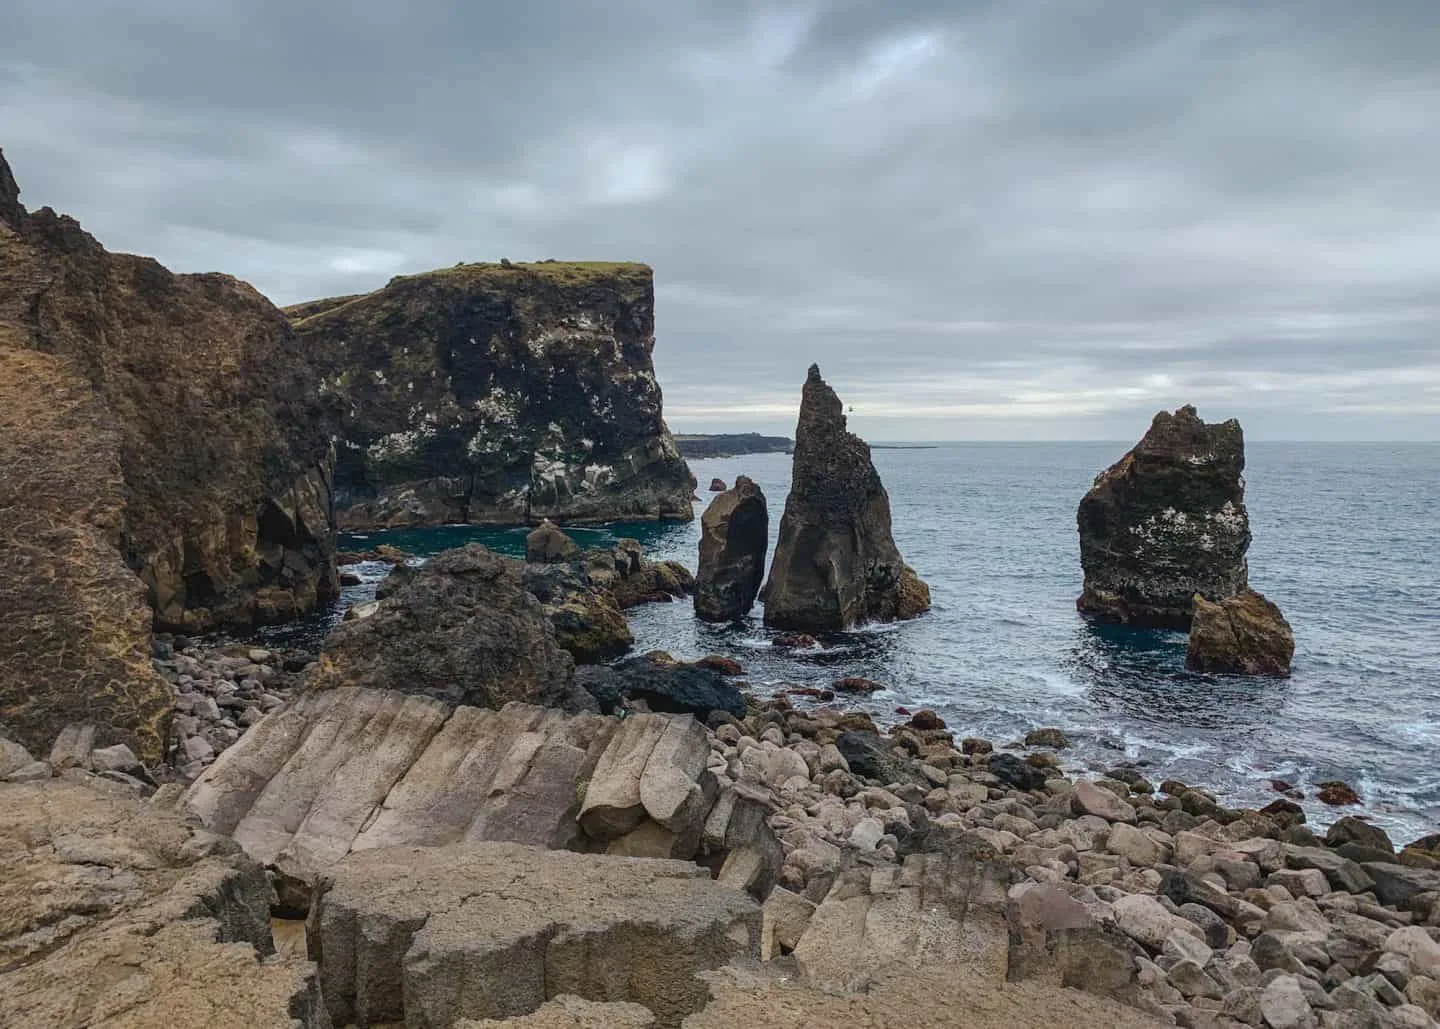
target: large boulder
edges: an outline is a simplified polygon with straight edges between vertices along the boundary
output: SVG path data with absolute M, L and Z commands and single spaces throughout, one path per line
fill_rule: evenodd
M 1186 664 L 1190 669 L 1205 672 L 1288 677 L 1295 646 L 1293 632 L 1277 606 L 1255 590 L 1247 589 L 1214 603 L 1198 594 L 1194 597 L 1194 610 L 1187 649 Z
M 812 364 L 804 387 L 795 443 L 791 483 L 764 597 L 766 625 L 808 632 L 844 630 L 870 620 L 894 620 L 914 617 L 929 609 L 929 589 L 903 561 L 892 537 L 889 498 L 870 459 L 869 446 L 847 429 L 841 401 Z
M 558 643 L 579 665 L 609 660 L 624 654 L 633 643 L 633 635 L 614 595 L 608 587 L 597 582 L 597 577 L 585 563 L 578 561 L 571 563 L 527 563 L 522 574 L 525 587 L 541 604 L 552 625 Z M 605 581 L 613 583 L 615 578 L 610 574 Z
M 525 564 L 474 544 L 438 554 L 420 567 L 399 569 L 383 582 L 377 611 L 361 620 L 343 622 L 330 633 L 318 661 L 307 672 L 307 686 L 313 690 L 358 686 L 424 695 L 455 704 L 497 708 L 516 700 L 555 706 L 570 704 L 579 696 L 572 689 L 573 660 L 560 646 L 542 604 L 525 587 Z
M 330 871 L 310 918 L 307 934 L 311 957 L 318 963 L 324 999 L 334 1025 L 393 1023 L 414 1027 L 448 1027 L 463 1019 L 504 1019 L 527 1015 L 560 996 L 638 1004 L 654 1013 L 658 1025 L 672 1028 L 706 1003 L 709 994 L 701 974 L 737 959 L 759 957 L 762 911 L 748 896 L 710 880 L 704 868 L 684 862 L 598 856 L 539 850 L 510 844 L 466 843 L 437 848 L 394 847 L 352 854 Z
M 704 720 L 717 711 L 743 718 L 745 711 L 744 698 L 737 688 L 727 682 L 721 672 L 697 663 L 678 662 L 663 652 L 654 652 L 627 659 L 610 666 L 588 666 L 577 670 L 575 682 L 595 698 L 604 712 L 616 711 L 626 701 L 643 701 L 651 711 L 691 714 Z
M 125 742 L 148 762 L 162 758 L 171 691 L 148 665 L 151 626 L 188 631 L 290 618 L 339 592 L 330 519 L 330 448 L 303 351 L 284 316 L 250 286 L 223 274 L 174 275 L 151 259 L 108 252 L 73 220 L 47 209 L 26 213 L 9 169 L 0 155 L 0 611 L 0 717 L 32 750 L 44 749 L 62 724 L 82 716 L 100 725 L 102 743 Z
M 1194 594 L 1216 601 L 1235 594 L 1248 586 L 1247 551 L 1251 538 L 1244 500 L 1244 441 L 1239 422 L 1203 423 L 1192 406 L 1185 406 L 1172 413 L 1158 412 L 1143 439 L 1118 462 L 1099 475 L 1079 505 L 1077 517 L 1084 586 L 1076 605 L 1082 614 L 1097 620 L 1160 628 L 1189 629 Z
M 769 529 L 768 510 L 763 490 L 744 475 L 737 477 L 733 487 L 714 498 L 702 517 L 694 602 L 696 615 L 706 621 L 734 621 L 748 614 L 758 594 L 764 575 Z
M 573 560 L 579 557 L 580 549 L 576 543 L 549 519 L 545 519 L 526 536 L 526 561 L 540 563 L 560 562 Z
M 274 955 L 270 925 L 270 887 L 263 869 L 228 840 L 189 826 L 173 813 L 137 801 L 101 780 L 93 786 L 48 779 L 38 783 L 0 786 L 0 853 L 5 854 L 0 884 L 0 1025 L 41 1029 L 63 1026 L 130 1027 L 166 1026 L 172 1029 L 249 1029 L 265 1026 L 330 1029 L 313 965 L 294 957 Z
M 520 523 L 546 517 L 569 522 L 629 519 L 691 519 L 695 481 L 662 420 L 662 398 L 653 367 L 654 327 L 653 272 L 646 265 L 596 262 L 474 263 L 395 279 L 369 295 L 316 302 L 289 309 L 303 348 L 317 367 L 318 383 L 339 446 L 335 482 L 338 521 L 345 528 L 452 523 Z

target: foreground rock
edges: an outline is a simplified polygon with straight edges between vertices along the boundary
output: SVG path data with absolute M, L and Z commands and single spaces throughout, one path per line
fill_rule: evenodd
M 337 446 L 336 513 L 343 528 L 451 523 L 523 523 L 546 517 L 570 522 L 692 517 L 693 478 L 664 424 L 661 393 L 653 370 L 654 324 L 653 272 L 645 265 L 590 262 L 470 264 L 395 279 L 371 294 L 290 308 L 302 350 L 312 357 Z
M 269 917 L 270 888 L 263 870 L 226 839 L 187 826 L 179 818 L 106 789 L 60 781 L 0 786 L 0 845 L 5 871 L 0 878 L 0 1025 L 40 1029 L 80 1026 L 191 1029 L 330 1029 L 313 965 L 295 958 L 273 956 Z
M 1189 629 L 1194 594 L 1218 601 L 1248 587 L 1247 552 L 1251 539 L 1243 492 L 1244 447 L 1242 429 L 1235 419 L 1213 425 L 1203 422 L 1189 405 L 1172 413 L 1159 412 L 1142 440 L 1123 458 L 1100 475 L 1079 505 L 1077 518 L 1085 582 L 1077 607 L 1089 618 L 1146 627 Z
M 162 758 L 168 702 L 166 686 L 147 668 L 150 625 L 189 630 L 291 617 L 338 591 L 329 514 L 329 443 L 311 397 L 303 353 L 283 316 L 251 287 L 225 275 L 175 275 L 147 258 L 109 253 L 72 219 L 46 209 L 27 214 L 8 166 L 0 155 L 0 611 L 0 706 L 7 724 L 33 749 L 43 749 L 64 723 L 84 718 L 98 724 L 104 742 L 124 742 L 149 762 Z
M 871 461 L 868 445 L 848 431 L 840 400 L 812 364 L 805 384 L 796 434 L 792 479 L 764 597 L 766 625 L 806 632 L 839 631 L 867 621 L 913 618 L 930 608 L 929 589 L 904 563 L 892 538 L 889 498 Z
M 499 844 L 461 844 L 439 848 L 389 848 L 351 855 L 331 870 L 309 921 L 311 955 L 319 966 L 325 1000 L 334 1024 L 400 1022 L 410 1028 L 451 1026 L 460 1018 L 497 1019 L 527 1015 L 560 995 L 644 1005 L 662 1026 L 675 1027 L 708 999 L 699 973 L 759 952 L 761 912 L 752 899 L 709 880 L 704 871 L 687 863 L 586 856 Z
M 1197 594 L 1194 600 L 1194 610 L 1186 657 L 1187 667 L 1196 671 L 1288 677 L 1295 646 L 1293 632 L 1276 605 L 1254 590 L 1247 589 L 1238 594 L 1214 603 Z
M 717 496 L 702 515 L 698 565 L 695 590 L 695 613 L 706 621 L 733 621 L 744 617 L 754 604 L 764 577 L 769 527 L 768 510 L 764 491 L 746 476 L 738 476 L 733 487 Z
M 437 555 L 418 568 L 398 567 L 378 588 L 379 607 L 366 618 L 341 623 L 327 638 L 321 657 L 307 675 L 310 689 L 349 687 L 393 688 L 458 704 L 499 708 L 513 699 L 553 706 L 588 702 L 572 688 L 573 660 L 560 646 L 542 605 L 525 587 L 525 566 L 475 544 Z

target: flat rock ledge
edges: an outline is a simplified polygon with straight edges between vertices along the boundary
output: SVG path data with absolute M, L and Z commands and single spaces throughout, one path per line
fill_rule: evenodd
M 471 844 L 433 848 L 399 847 L 350 854 L 327 874 L 309 918 L 308 934 L 311 957 L 319 964 L 325 1002 L 335 1025 L 403 1022 L 407 1029 L 448 1029 L 460 1019 L 503 1019 L 528 1015 L 564 994 L 599 1002 L 643 1005 L 661 1026 L 675 1026 L 706 1003 L 709 991 L 697 974 L 759 952 L 762 909 L 746 895 L 710 880 L 705 870 L 686 862 L 588 856 L 507 844 Z
M 313 964 L 296 958 L 273 955 L 269 917 L 270 890 L 264 871 L 230 841 L 184 824 L 175 814 L 132 799 L 123 788 L 49 780 L 0 787 L 0 1026 L 32 1029 L 81 1026 L 108 1029 L 330 1029 Z

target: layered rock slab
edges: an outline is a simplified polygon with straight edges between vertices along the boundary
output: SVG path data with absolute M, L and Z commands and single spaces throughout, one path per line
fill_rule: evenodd
M 1288 677 L 1295 648 L 1294 634 L 1277 606 L 1255 590 L 1248 589 L 1214 603 L 1196 594 L 1186 657 L 1186 666 L 1196 671 Z
M 352 854 L 332 869 L 311 912 L 308 937 L 332 1020 L 337 1024 L 400 1021 L 409 1029 L 443 1029 L 462 1019 L 495 1019 L 527 1015 L 564 993 L 593 1001 L 636 1003 L 654 1013 L 659 1026 L 675 1026 L 704 1003 L 708 993 L 698 974 L 738 958 L 758 955 L 762 912 L 749 897 L 709 880 L 702 868 L 681 862 L 582 855 L 503 844 L 468 844 L 431 848 L 396 847 Z
M 1191 405 L 1170 413 L 1158 412 L 1140 443 L 1099 476 L 1078 507 L 1077 518 L 1084 586 L 1076 607 L 1089 618 L 1144 627 L 1190 629 L 1193 596 L 1197 594 L 1213 601 L 1237 594 L 1248 586 L 1247 550 L 1252 539 L 1244 499 L 1244 440 L 1240 424 L 1234 419 L 1221 423 L 1204 423 Z
M 475 522 L 692 518 L 693 479 L 663 420 L 661 392 L 653 369 L 654 295 L 652 270 L 645 265 L 595 262 L 469 264 L 396 279 L 371 294 L 290 308 L 302 346 L 314 364 L 338 446 L 336 493 L 340 525 L 347 528 Z
M 840 631 L 870 620 L 883 621 L 915 617 L 930 608 L 929 588 L 904 563 L 892 537 L 889 499 L 863 440 L 848 431 L 841 401 L 812 364 L 804 387 L 795 443 L 791 485 L 763 598 L 766 625 L 807 632 Z
M 189 827 L 174 815 L 105 789 L 49 779 L 42 783 L 0 786 L 0 854 L 4 854 L 5 874 L 0 877 L 0 1023 L 31 1029 L 90 1026 L 100 1029 L 148 1029 L 159 1024 L 179 1029 L 330 1029 L 313 966 L 303 960 L 273 956 L 269 926 L 270 889 L 263 870 L 229 841 Z
M 763 490 L 744 475 L 737 477 L 734 486 L 715 497 L 702 515 L 694 604 L 697 617 L 709 621 L 734 621 L 748 614 L 758 595 L 764 576 L 769 526 L 768 509 Z

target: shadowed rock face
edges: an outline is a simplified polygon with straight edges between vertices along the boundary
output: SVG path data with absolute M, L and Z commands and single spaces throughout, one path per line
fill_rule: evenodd
M 1200 671 L 1252 675 L 1289 676 L 1295 643 L 1291 628 L 1276 605 L 1254 590 L 1247 589 L 1215 604 L 1198 595 L 1194 598 L 1194 610 L 1186 659 L 1187 667 Z
M 792 479 L 764 597 L 766 625 L 813 632 L 842 630 L 869 620 L 911 618 L 929 609 L 929 589 L 902 560 L 892 536 L 889 500 L 863 440 L 848 432 L 840 400 L 812 364 L 805 384 L 796 435 Z
M 523 265 L 472 264 L 397 279 L 370 295 L 309 303 L 289 309 L 307 354 L 315 362 L 338 444 L 336 486 L 340 525 L 349 528 L 448 523 L 512 523 L 551 518 L 568 521 L 691 518 L 694 481 L 663 422 L 661 394 L 653 371 L 653 274 L 644 264 L 550 263 Z
M 729 621 L 744 617 L 753 605 L 764 577 L 764 565 L 768 542 L 768 509 L 764 493 L 749 477 L 739 476 L 733 487 L 717 496 L 703 514 L 695 597 L 695 610 L 698 617 L 710 621 Z
M 126 742 L 146 761 L 161 758 L 171 691 L 147 664 L 151 621 L 163 628 L 191 631 L 291 617 L 338 591 L 330 523 L 330 448 L 294 334 L 282 314 L 248 285 L 224 275 L 174 275 L 151 259 L 109 253 L 73 220 L 46 209 L 26 214 L 9 168 L 0 156 L 0 611 L 0 722 L 41 750 L 65 722 L 81 719 L 101 724 L 100 743 Z
M 1100 475 L 1079 505 L 1077 518 L 1085 583 L 1077 608 L 1089 618 L 1148 627 L 1189 629 L 1193 595 L 1219 601 L 1246 588 L 1248 580 L 1246 556 L 1251 537 L 1243 493 L 1244 446 L 1242 429 L 1235 419 L 1216 424 L 1204 423 L 1188 405 L 1172 413 L 1157 413 L 1146 436 L 1123 458 Z

